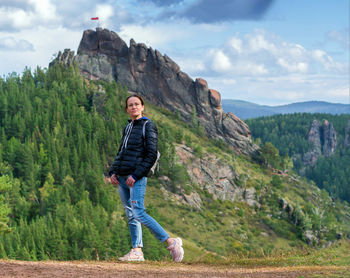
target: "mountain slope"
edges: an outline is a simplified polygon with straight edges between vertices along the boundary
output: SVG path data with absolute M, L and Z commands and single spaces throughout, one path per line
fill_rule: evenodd
M 258 148 L 251 142 L 250 131 L 243 121 L 231 113 L 225 113 L 222 108 L 221 96 L 219 92 L 208 88 L 207 82 L 201 78 L 194 80 L 181 70 L 179 66 L 169 57 L 161 54 L 158 50 L 154 50 L 142 43 L 137 43 L 131 38 L 129 47 L 115 32 L 97 27 L 96 30 L 85 30 L 76 55 L 68 49 L 59 53 L 57 57 L 50 65 L 57 63 L 68 65 L 76 63 L 82 75 L 89 79 L 94 80 L 116 81 L 123 86 L 127 87 L 129 91 L 136 92 L 155 105 L 165 108 L 178 115 L 185 121 L 190 122 L 194 120 L 200 124 L 205 134 L 211 138 L 223 140 L 229 144 L 239 153 L 251 155 L 257 152 Z
M 308 113 L 327 113 L 335 115 L 338 114 L 350 114 L 350 105 L 344 104 L 324 102 L 322 101 L 313 101 L 294 103 L 286 105 L 276 106 L 259 105 L 257 104 L 240 100 L 224 99 L 223 98 L 222 103 L 224 111 L 231 112 L 235 114 L 239 117 L 243 119 L 255 118 L 263 116 L 270 116 L 276 114 Z
M 126 90 L 114 82 L 89 81 L 81 77 L 78 68 L 56 64 L 46 72 L 38 68 L 33 74 L 29 71 L 24 72 L 23 77 L 12 76 L 0 81 L 1 116 L 0 121 L 0 174 L 9 176 L 12 184 L 12 191 L 4 194 L 4 200 L 11 209 L 9 226 L 13 230 L 0 238 L 0 258 L 39 260 L 53 259 L 60 260 L 94 259 L 107 260 L 120 256 L 130 248 L 130 240 L 123 210 L 116 189 L 109 184 L 104 184 L 102 176 L 115 155 L 127 117 L 123 109 Z M 157 175 L 149 179 L 146 200 L 148 212 L 160 222 L 170 233 L 185 238 L 186 261 L 206 260 L 205 257 L 228 256 L 239 254 L 263 255 L 303 248 L 307 244 L 321 246 L 350 235 L 350 208 L 339 202 L 331 200 L 328 194 L 292 173 L 288 175 L 263 167 L 244 155 L 239 155 L 226 144 L 203 136 L 203 131 L 181 120 L 179 116 L 166 109 L 147 104 L 147 115 L 155 121 L 159 130 L 159 149 L 162 154 Z M 144 228 L 145 256 L 149 259 L 160 259 L 169 258 L 168 251 Z
M 259 139 L 262 143 L 271 142 L 277 147 L 281 156 L 287 155 L 293 159 L 294 169 L 301 174 L 314 181 L 319 187 L 327 190 L 333 197 L 350 202 L 350 168 L 344 165 L 350 165 L 350 115 L 346 114 L 341 115 L 319 114 L 301 113 L 303 114 L 283 115 L 278 115 L 246 120 L 252 131 L 253 136 L 257 141 Z

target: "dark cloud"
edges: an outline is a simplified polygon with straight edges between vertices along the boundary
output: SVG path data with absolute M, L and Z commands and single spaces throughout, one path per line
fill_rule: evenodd
M 37 26 L 44 26 L 48 28 L 55 28 L 59 26 L 75 30 L 80 30 L 94 27 L 97 22 L 91 22 L 90 17 L 100 16 L 102 24 L 112 29 L 118 31 L 123 24 L 134 24 L 145 25 L 153 22 L 171 19 L 185 18 L 195 23 L 211 23 L 236 20 L 256 20 L 261 18 L 275 0 L 165 0 L 134 0 L 140 4 L 152 3 L 152 5 L 144 5 L 132 6 L 128 0 L 121 0 L 117 2 L 113 0 L 77 0 L 71 1 L 68 5 L 66 1 L 58 0 L 49 0 L 55 9 L 55 13 L 49 18 L 44 16 L 35 10 L 35 2 L 26 0 L 1 0 L 0 6 L 2 17 L 0 20 L 0 30 L 12 32 Z M 113 16 L 104 21 L 103 16 L 96 14 L 96 8 L 102 5 L 110 6 L 113 10 Z M 15 17 L 18 17 L 18 11 L 23 11 L 31 17 L 27 25 L 21 24 L 16 24 Z
M 197 23 L 210 23 L 226 21 L 241 20 L 260 20 L 274 1 L 275 0 L 201 0 L 190 6 L 184 11 L 178 14 L 174 14 L 175 17 L 182 17 L 187 18 L 191 21 Z

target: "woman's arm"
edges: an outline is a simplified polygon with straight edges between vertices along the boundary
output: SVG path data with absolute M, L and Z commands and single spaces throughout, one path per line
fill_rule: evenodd
M 125 127 L 123 131 L 122 140 L 121 138 L 121 143 L 120 143 L 118 151 L 112 164 L 110 167 L 109 174 L 110 177 L 117 172 L 117 159 L 119 155 L 123 144 L 122 143 L 124 139 L 126 127 Z

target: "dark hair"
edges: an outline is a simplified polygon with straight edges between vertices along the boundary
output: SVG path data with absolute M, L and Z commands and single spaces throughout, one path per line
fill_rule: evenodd
M 127 110 L 127 103 L 130 98 L 134 97 L 138 98 L 141 102 L 142 105 L 144 105 L 144 101 L 143 101 L 142 97 L 136 94 L 131 94 L 133 95 L 128 96 L 125 101 L 125 110 Z

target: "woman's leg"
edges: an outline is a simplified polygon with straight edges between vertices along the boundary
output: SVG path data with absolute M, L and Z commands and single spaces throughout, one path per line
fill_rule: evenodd
M 130 198 L 132 211 L 134 218 L 146 226 L 156 237 L 158 239 L 162 242 L 166 241 L 170 237 L 167 233 L 156 220 L 147 214 L 145 210 L 144 204 L 144 200 L 146 189 L 147 178 L 145 177 L 134 183 L 134 186 L 130 188 Z
M 132 244 L 133 248 L 141 248 L 143 247 L 141 223 L 134 217 L 131 204 L 130 195 L 130 187 L 127 186 L 125 182 L 127 181 L 123 178 L 119 176 L 118 180 L 120 184 L 119 185 L 118 189 L 121 200 L 125 210 L 126 215 L 128 219 L 128 223 L 131 236 Z

